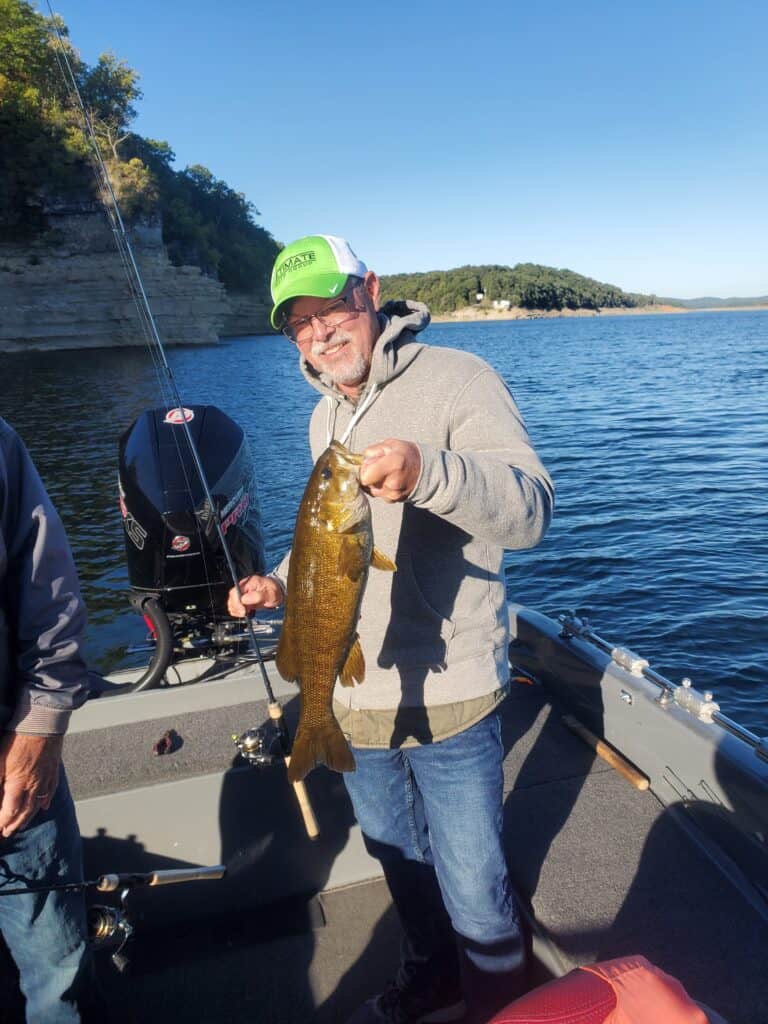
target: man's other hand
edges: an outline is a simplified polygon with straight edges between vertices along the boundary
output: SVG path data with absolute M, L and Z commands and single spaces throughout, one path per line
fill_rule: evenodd
M 63 741 L 63 737 L 59 735 L 47 736 L 11 733 L 4 733 L 0 739 L 0 835 L 7 838 L 29 823 L 38 811 L 48 809 L 58 787 Z
M 418 446 L 414 443 L 398 439 L 390 439 L 367 447 L 363 453 L 363 461 L 360 471 L 360 482 L 364 489 L 373 497 L 381 498 L 388 502 L 393 503 L 405 501 L 414 490 L 421 471 L 421 455 Z
M 281 584 L 275 578 L 257 575 L 253 575 L 240 580 L 239 585 L 241 598 L 238 598 L 237 589 L 233 587 L 229 592 L 227 605 L 229 613 L 234 617 L 243 617 L 249 613 L 262 608 L 276 608 L 283 604 L 284 594 Z

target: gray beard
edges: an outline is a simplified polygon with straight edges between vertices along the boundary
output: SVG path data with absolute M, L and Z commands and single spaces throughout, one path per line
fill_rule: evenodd
M 367 375 L 369 367 L 364 357 L 359 352 L 353 363 L 346 365 L 326 374 L 333 383 L 347 386 L 351 386 L 359 383 L 363 381 Z
M 333 369 L 323 368 L 320 376 L 337 385 L 351 386 L 362 382 L 368 374 L 369 366 L 364 356 L 358 352 L 354 360 L 350 363 L 346 363 Z M 350 338 L 341 336 L 336 343 L 350 340 Z M 329 346 L 323 345 L 323 349 Z

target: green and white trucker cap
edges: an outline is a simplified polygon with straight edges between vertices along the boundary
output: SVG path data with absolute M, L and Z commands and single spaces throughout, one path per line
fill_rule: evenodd
M 271 315 L 272 326 L 279 330 L 279 315 L 281 306 L 288 301 L 299 296 L 310 296 L 329 299 L 341 294 L 349 276 L 364 277 L 368 269 L 356 255 L 345 239 L 329 235 L 310 235 L 302 238 L 285 247 L 278 255 L 273 268 L 270 287 L 274 305 Z

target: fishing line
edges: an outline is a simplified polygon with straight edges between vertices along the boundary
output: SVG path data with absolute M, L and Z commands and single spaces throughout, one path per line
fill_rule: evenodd
M 79 108 L 90 147 L 90 156 L 99 191 L 99 197 L 108 219 L 118 254 L 138 316 L 140 329 L 153 365 L 160 392 L 161 402 L 168 409 L 181 402 L 170 367 L 165 359 L 159 333 L 130 244 L 108 170 L 104 162 L 91 116 L 83 101 L 61 33 L 48 0 L 47 5 L 51 15 L 51 21 L 59 46 L 53 50 L 71 100 Z M 214 607 L 211 576 L 199 517 L 194 517 L 210 606 Z M 187 491 L 191 496 L 192 490 L 185 461 L 182 456 L 178 433 L 173 430 L 172 436 Z
M 91 161 L 99 190 L 101 203 L 107 215 L 119 257 L 138 316 L 140 329 L 154 367 L 162 404 L 168 409 L 175 405 L 181 408 L 181 399 L 170 367 L 166 360 L 159 333 L 133 253 L 108 170 L 102 156 L 92 118 L 82 98 L 62 36 L 48 0 L 47 4 L 59 46 L 53 51 L 70 97 L 79 109 L 84 124 L 86 137 L 90 145 Z M 207 547 L 203 540 L 203 531 L 199 518 L 195 515 L 194 520 L 209 600 L 210 608 L 215 609 L 211 578 L 212 572 L 208 562 Z M 187 491 L 191 496 L 192 488 L 185 461 L 182 456 L 178 433 L 173 430 L 172 436 Z M 186 430 L 185 437 L 189 446 L 191 436 Z M 214 623 L 217 617 L 214 609 L 213 614 Z M 215 510 L 211 508 L 211 515 L 215 516 Z M 193 462 L 195 457 L 190 445 Z
M 173 401 L 166 401 L 166 407 L 174 405 L 180 410 L 180 422 L 193 463 L 204 493 L 206 505 L 213 519 L 220 544 L 238 599 L 241 595 L 237 572 L 205 474 L 199 454 L 183 411 L 184 407 L 173 373 L 167 359 L 165 351 L 126 229 L 115 192 L 99 146 L 93 122 L 82 98 L 50 0 L 46 0 L 52 27 L 59 44 L 58 63 L 63 75 L 66 87 L 76 104 L 84 123 L 85 133 L 93 154 L 102 203 L 107 212 L 121 259 L 126 271 L 143 330 L 148 341 L 162 391 L 165 398 L 164 382 L 168 388 Z M 262 679 L 270 704 L 275 705 L 276 701 L 251 619 L 245 616 L 251 649 L 256 655 L 261 671 Z M 191 486 L 180 450 L 179 456 L 189 493 Z M 288 742 L 287 730 L 281 718 L 278 727 L 284 740 Z
M 47 4 L 50 14 L 50 23 L 58 42 L 58 47 L 54 47 L 54 54 L 67 91 L 78 107 L 84 123 L 86 137 L 90 145 L 90 156 L 99 191 L 99 198 L 108 218 L 119 257 L 125 273 L 132 298 L 135 304 L 141 330 L 148 348 L 156 373 L 164 405 L 170 405 L 170 399 L 161 370 L 161 363 L 152 345 L 152 318 L 147 304 L 142 304 L 140 291 L 131 272 L 131 254 L 126 244 L 127 238 L 124 231 L 118 205 L 101 153 L 90 115 L 82 99 L 58 24 L 49 0 Z M 111 194 L 112 206 L 106 199 Z
M 106 210 L 139 314 L 139 319 L 151 352 L 162 393 L 166 382 L 173 399 L 165 407 L 172 406 L 180 411 L 180 422 L 194 466 L 205 496 L 204 507 L 211 515 L 236 595 L 242 600 L 237 571 L 223 530 L 220 513 L 215 506 L 202 463 L 184 412 L 184 406 L 164 348 L 125 226 L 114 189 L 99 146 L 93 122 L 82 98 L 50 0 L 46 0 L 53 29 L 59 44 L 60 55 L 57 59 L 67 88 L 81 114 L 87 138 L 94 156 L 96 178 L 100 188 L 102 203 Z M 251 653 L 255 654 L 268 700 L 268 714 L 279 736 L 287 767 L 290 761 L 291 741 L 280 703 L 275 698 L 251 618 L 246 614 L 245 619 Z M 303 781 L 292 784 L 309 837 L 316 838 L 319 831 Z M 191 486 L 179 447 L 176 431 L 172 431 L 189 495 L 193 498 Z M 210 577 L 206 568 L 206 576 L 210 592 Z

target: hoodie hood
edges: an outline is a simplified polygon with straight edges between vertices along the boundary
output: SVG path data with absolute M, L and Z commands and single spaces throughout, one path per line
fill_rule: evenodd
M 385 304 L 378 313 L 381 333 L 374 347 L 368 379 L 361 394 L 361 401 L 373 386 L 379 390 L 406 369 L 423 348 L 423 343 L 417 341 L 415 335 L 427 327 L 431 318 L 427 305 L 414 301 L 393 301 Z M 326 375 L 318 372 L 301 356 L 300 369 L 306 380 L 321 394 L 337 401 L 344 396 Z

